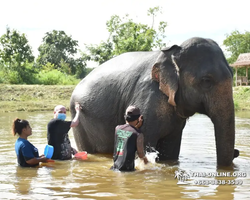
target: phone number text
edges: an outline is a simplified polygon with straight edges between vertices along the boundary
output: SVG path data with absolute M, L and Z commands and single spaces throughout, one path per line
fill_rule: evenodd
M 239 179 L 237 180 L 194 180 L 194 184 L 197 185 L 241 185 L 243 184 L 243 180 Z

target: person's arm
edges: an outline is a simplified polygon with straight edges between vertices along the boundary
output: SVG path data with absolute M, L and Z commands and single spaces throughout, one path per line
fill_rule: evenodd
M 144 163 L 147 164 L 148 162 L 148 161 L 144 153 L 144 137 L 142 133 L 137 137 L 137 153 L 140 158 L 144 160 Z
M 79 122 L 79 116 L 80 108 L 81 108 L 79 103 L 76 102 L 75 105 L 76 114 L 74 118 L 71 123 L 70 127 L 74 127 L 78 126 Z
M 26 160 L 26 164 L 27 163 L 31 165 L 35 165 L 40 163 L 41 162 L 47 162 L 48 159 L 44 156 L 41 156 L 41 157 L 29 159 L 30 160 Z
M 21 149 L 21 151 L 25 159 L 25 162 L 30 165 L 35 165 L 40 163 L 38 162 L 47 162 L 48 159 L 43 155 L 44 156 L 39 156 L 38 153 L 37 149 L 27 140 L 25 141 L 24 141 L 22 146 L 20 147 Z M 37 156 L 39 157 L 36 157 Z

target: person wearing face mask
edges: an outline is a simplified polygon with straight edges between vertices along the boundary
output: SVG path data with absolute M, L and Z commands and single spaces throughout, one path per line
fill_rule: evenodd
M 140 113 L 140 109 L 134 105 L 130 105 L 126 110 L 125 115 L 126 124 L 122 125 L 118 125 L 115 129 L 115 141 L 113 157 L 114 165 L 110 168 L 114 170 L 125 171 L 133 171 L 135 170 L 135 166 L 134 162 L 135 158 L 136 151 L 139 157 L 139 158 L 143 159 L 144 163 L 147 165 L 148 161 L 144 153 L 144 137 L 140 130 L 141 125 L 142 127 L 143 121 L 143 117 Z
M 48 144 L 53 146 L 54 147 L 54 151 L 53 155 L 51 159 L 58 160 L 68 160 L 72 158 L 72 153 L 73 155 L 77 153 L 77 150 L 72 147 L 71 146 L 69 138 L 68 133 L 71 127 L 76 127 L 79 123 L 79 113 L 80 107 L 79 103 L 75 103 L 75 106 L 76 114 L 73 120 L 71 121 L 65 121 L 66 117 L 66 108 L 62 105 L 57 105 L 54 109 L 54 118 L 48 123 L 47 128 L 47 136 Z

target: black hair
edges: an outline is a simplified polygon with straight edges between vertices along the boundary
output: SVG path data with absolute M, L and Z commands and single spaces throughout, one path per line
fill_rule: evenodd
M 139 115 L 125 115 L 124 117 L 126 121 L 131 122 L 136 120 L 141 116 Z
M 22 129 L 27 127 L 28 125 L 29 127 L 29 122 L 26 120 L 22 120 L 18 118 L 16 118 L 13 122 L 12 130 L 12 134 L 15 136 L 17 134 L 21 135 L 22 131 Z

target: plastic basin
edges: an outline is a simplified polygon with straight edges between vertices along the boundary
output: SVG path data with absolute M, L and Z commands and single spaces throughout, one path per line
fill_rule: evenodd
M 85 160 L 87 159 L 87 152 L 85 151 L 81 152 L 79 152 L 74 155 L 74 156 L 76 159 Z
M 53 155 L 54 151 L 54 147 L 50 145 L 46 145 L 44 150 L 44 154 L 46 158 L 50 159 Z

